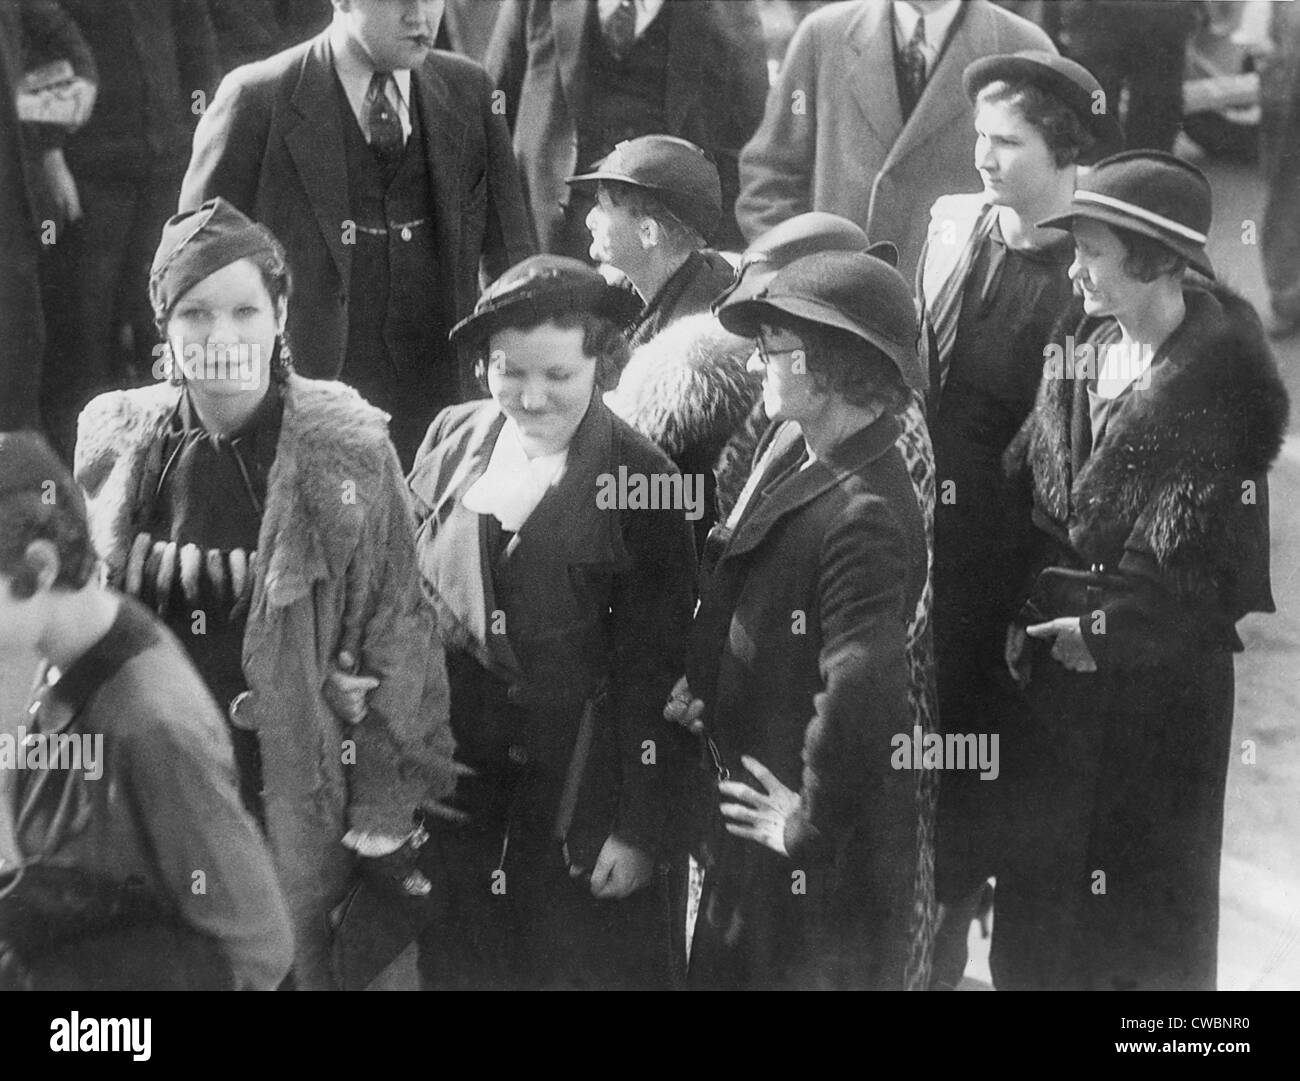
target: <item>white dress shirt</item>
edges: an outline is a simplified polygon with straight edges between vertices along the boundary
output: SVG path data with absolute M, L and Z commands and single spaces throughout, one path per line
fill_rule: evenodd
M 366 54 L 349 34 L 337 22 L 331 25 L 329 38 L 334 69 L 339 79 L 353 113 L 368 143 L 370 139 L 368 124 L 369 103 L 367 99 L 375 68 Z M 404 141 L 410 136 L 412 129 L 410 106 L 411 74 L 410 69 L 395 69 L 387 85 L 386 94 L 401 123 Z
M 931 76 L 953 22 L 960 10 L 960 0 L 950 0 L 933 13 L 925 16 L 925 43 L 921 50 L 925 59 L 927 79 Z M 893 0 L 895 38 L 899 53 L 903 52 L 911 40 L 921 13 L 906 0 Z
M 662 8 L 664 0 L 633 0 L 636 13 L 635 36 L 639 39 Z M 598 0 L 598 17 L 602 24 L 621 4 L 623 0 Z

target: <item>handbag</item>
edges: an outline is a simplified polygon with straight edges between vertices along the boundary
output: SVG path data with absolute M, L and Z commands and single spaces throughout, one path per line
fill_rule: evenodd
M 189 926 L 136 875 L 120 880 L 81 868 L 32 863 L 0 878 L 0 990 L 131 991 L 233 990 L 233 974 L 216 941 Z

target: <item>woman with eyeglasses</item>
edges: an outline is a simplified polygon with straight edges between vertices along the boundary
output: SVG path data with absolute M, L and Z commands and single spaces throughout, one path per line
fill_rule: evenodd
M 706 567 L 686 671 L 664 716 L 704 735 L 716 770 L 700 843 L 705 875 L 690 960 L 691 985 L 702 988 L 901 988 L 925 986 L 929 900 L 916 873 L 922 847 L 922 796 L 914 770 L 896 767 L 897 738 L 913 738 L 906 634 L 928 575 L 924 518 L 900 451 L 898 414 L 923 381 L 915 351 L 916 317 L 907 284 L 893 267 L 863 252 L 824 252 L 791 261 L 757 297 L 733 297 L 717 311 L 724 326 L 757 342 L 752 364 L 763 373 L 763 405 L 771 421 L 797 421 L 793 437 L 766 464 L 716 561 Z

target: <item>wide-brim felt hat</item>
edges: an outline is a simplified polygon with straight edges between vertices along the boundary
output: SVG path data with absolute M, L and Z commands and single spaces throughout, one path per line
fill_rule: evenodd
M 1079 159 L 1084 165 L 1123 150 L 1124 136 L 1115 111 L 1119 102 L 1109 102 L 1100 83 L 1086 67 L 1072 60 L 1046 51 L 1026 50 L 1017 53 L 988 56 L 975 61 L 966 67 L 962 75 L 963 88 L 972 103 L 985 85 L 998 80 L 1029 83 L 1053 95 L 1075 114 L 1097 143 Z
M 720 176 L 716 166 L 703 149 L 687 140 L 667 135 L 647 135 L 616 144 L 614 149 L 586 172 L 567 177 L 566 183 L 578 187 L 594 185 L 602 181 L 618 182 L 644 189 L 657 199 L 671 212 L 707 239 L 715 232 L 721 220 L 723 208 Z
M 780 322 L 778 313 L 785 313 L 810 322 L 843 330 L 873 345 L 892 360 L 907 386 L 922 391 L 928 386 L 917 352 L 917 316 L 912 292 L 902 275 L 885 261 L 862 251 L 822 251 L 798 258 L 776 273 L 753 297 L 736 297 L 721 305 L 716 316 L 727 330 L 744 337 L 756 337 L 762 323 Z
M 1189 265 L 1210 279 L 1215 276 L 1206 248 L 1212 217 L 1212 196 L 1208 180 L 1197 167 L 1170 154 L 1149 150 L 1133 150 L 1105 158 L 1080 177 L 1068 211 L 1038 223 L 1042 227 L 1072 229 L 1075 218 L 1086 218 L 1153 238 L 1188 261 Z
M 601 316 L 620 326 L 630 322 L 640 311 L 642 302 L 630 291 L 610 284 L 596 269 L 576 259 L 548 254 L 529 257 L 505 272 L 482 293 L 472 313 L 453 328 L 450 337 L 453 342 L 463 345 L 484 340 L 497 330 L 507 326 L 539 325 L 560 314 L 586 312 Z
M 898 257 L 897 247 L 889 241 L 871 242 L 863 228 L 846 218 L 826 212 L 814 211 L 797 215 L 778 224 L 757 237 L 743 252 L 732 284 L 713 301 L 711 306 L 715 314 L 724 303 L 734 300 L 752 299 L 782 269 L 797 259 L 813 254 L 832 251 L 865 252 L 896 268 Z

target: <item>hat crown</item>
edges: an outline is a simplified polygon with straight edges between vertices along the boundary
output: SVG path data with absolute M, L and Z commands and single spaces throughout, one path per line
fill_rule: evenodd
M 559 293 L 577 288 L 595 288 L 607 285 L 606 281 L 595 269 L 579 260 L 566 256 L 543 254 L 528 257 L 507 270 L 484 290 L 476 305 L 476 311 L 495 306 L 515 295 L 539 295 L 549 293 Z
M 840 312 L 854 323 L 901 347 L 914 348 L 917 336 L 917 318 L 912 293 L 901 273 L 885 262 L 864 252 L 824 251 L 796 259 L 776 274 L 755 299 L 766 300 L 789 298 L 807 301 Z
M 1208 234 L 1212 219 L 1212 198 L 1208 180 L 1198 168 L 1174 156 L 1157 151 L 1135 150 L 1111 156 L 1098 162 L 1087 175 L 1080 177 L 1077 189 L 1137 207 L 1201 234 Z

